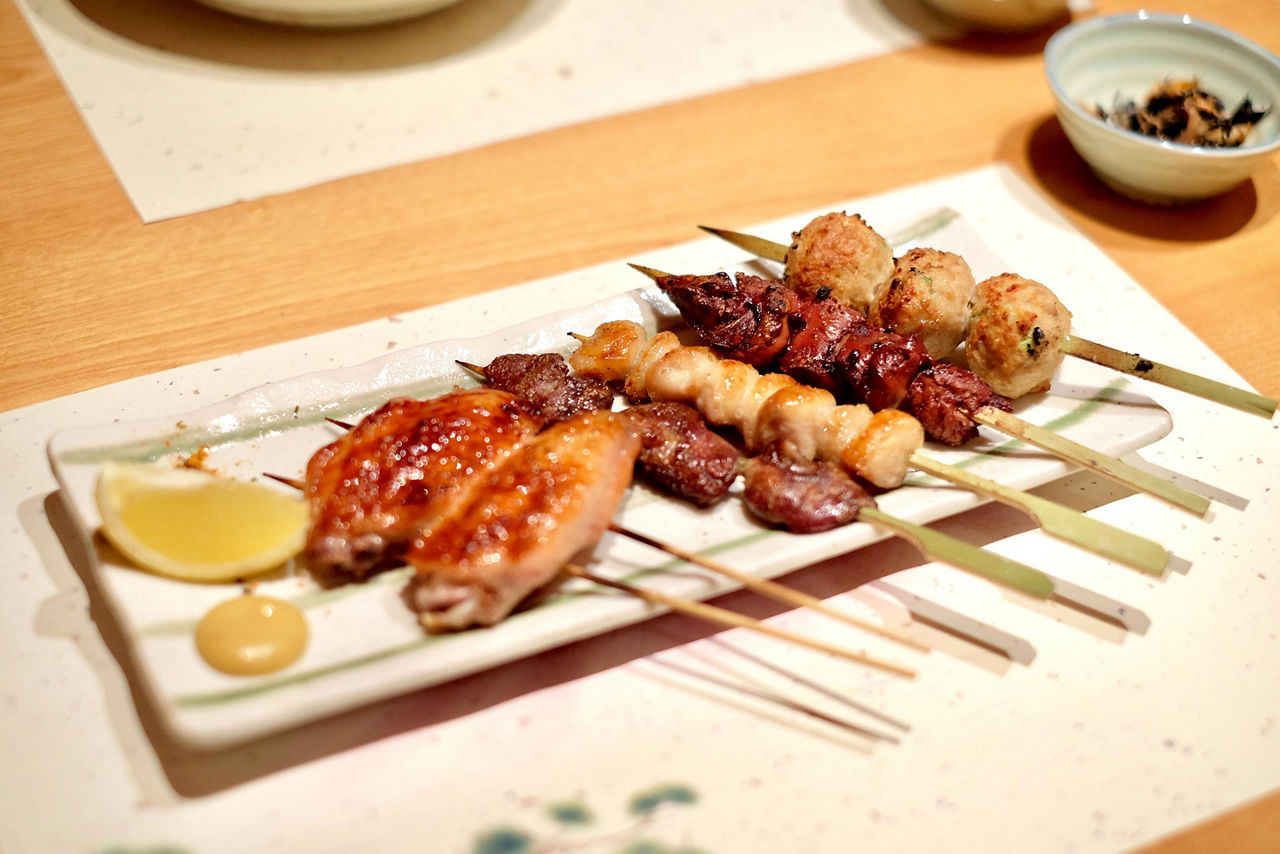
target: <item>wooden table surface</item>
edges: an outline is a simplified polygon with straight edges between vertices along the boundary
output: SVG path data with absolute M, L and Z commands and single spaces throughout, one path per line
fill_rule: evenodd
M 5 329 L 0 342 L 0 410 L 8 410 L 131 377 L 366 321 L 688 240 L 694 223 L 746 224 L 1003 161 L 1041 188 L 1063 214 L 1260 392 L 1280 397 L 1280 162 L 1274 159 L 1234 192 L 1194 207 L 1166 210 L 1130 203 L 1102 187 L 1073 153 L 1053 115 L 1040 55 L 1046 37 L 965 40 L 910 49 L 846 66 L 591 123 L 150 225 L 141 222 L 13 3 L 0 3 L 0 285 Z M 1160 851 L 1268 850 L 1280 834 L 1280 793 L 1157 844 Z M 1155 10 L 1183 12 L 1229 27 L 1280 54 L 1280 1 L 1189 0 Z M 1097 0 L 1099 13 L 1133 10 L 1117 0 Z

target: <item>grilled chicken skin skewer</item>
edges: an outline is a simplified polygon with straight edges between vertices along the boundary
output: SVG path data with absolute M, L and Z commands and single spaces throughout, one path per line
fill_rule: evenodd
M 1074 356 L 1270 419 L 1279 404 L 1273 399 L 1070 334 L 1071 313 L 1046 285 L 1008 273 L 978 284 L 973 295 L 970 316 L 964 318 L 965 342 L 971 365 L 995 389 L 1010 398 L 1045 389 L 1064 356 Z M 919 331 L 894 313 L 887 287 L 869 281 L 884 274 L 882 239 L 859 217 L 834 212 L 816 218 L 793 235 L 789 246 L 735 231 L 706 227 L 701 228 L 756 255 L 785 264 L 784 280 L 802 293 L 813 293 L 825 283 L 836 282 L 836 297 L 901 333 Z M 934 304 L 930 298 L 920 298 L 914 316 L 953 326 L 962 319 L 957 308 Z
M 1209 499 L 1134 466 L 1071 441 L 1010 414 L 1010 403 L 972 372 L 952 364 L 934 361 L 918 338 L 874 329 L 860 313 L 838 301 L 824 285 L 813 298 L 794 292 L 782 284 L 751 275 L 671 276 L 633 263 L 633 267 L 650 276 L 670 298 L 699 335 L 728 356 L 775 369 L 856 400 L 863 400 L 874 409 L 902 406 L 917 417 L 930 437 L 949 445 L 961 445 L 976 437 L 981 423 L 1046 450 L 1055 455 L 1202 516 L 1208 509 Z

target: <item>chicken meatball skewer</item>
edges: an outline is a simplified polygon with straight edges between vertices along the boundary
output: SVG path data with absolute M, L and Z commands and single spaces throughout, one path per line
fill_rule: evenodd
M 670 331 L 649 338 L 642 326 L 628 321 L 603 323 L 570 358 L 570 364 L 581 374 L 624 384 L 629 400 L 639 401 L 652 398 L 676 400 L 696 406 L 710 422 L 738 427 L 748 447 L 777 447 L 784 455 L 803 460 L 826 459 L 848 466 L 839 449 L 857 444 L 847 440 L 851 418 L 869 419 L 865 406 L 836 406 L 830 393 L 801 385 L 785 375 L 761 375 L 747 364 L 720 358 L 706 348 L 682 347 Z M 1102 523 L 1066 507 L 932 460 L 912 450 L 905 462 L 916 469 L 1027 512 L 1048 533 L 1151 574 L 1161 575 L 1168 564 L 1169 554 L 1156 543 Z M 860 514 L 868 521 L 897 524 L 899 520 L 865 510 Z
M 750 275 L 671 276 L 633 263 L 632 267 L 652 277 L 697 333 L 722 354 L 791 375 L 802 381 L 859 399 L 876 410 L 903 407 L 917 417 L 930 437 L 949 445 L 961 445 L 977 437 L 979 423 L 1036 446 L 1059 457 L 1199 515 L 1208 511 L 1209 499 L 1158 476 L 1013 416 L 1009 402 L 969 370 L 944 362 L 935 362 L 917 338 L 874 329 L 858 311 L 838 301 L 824 285 L 815 298 L 790 291 L 786 285 Z
M 961 319 L 969 365 L 997 391 L 1011 398 L 1046 389 L 1064 356 L 1072 356 L 1270 419 L 1279 405 L 1274 399 L 1072 335 L 1070 331 L 1071 313 L 1047 286 L 1010 273 L 981 282 L 974 288 L 972 313 L 961 316 L 954 282 L 941 299 L 930 296 L 916 301 L 916 306 L 904 320 L 890 285 L 898 275 L 877 242 L 888 244 L 859 217 L 836 213 L 819 217 L 794 234 L 791 246 L 735 231 L 701 226 L 705 230 L 762 258 L 786 264 L 785 281 L 802 292 L 812 293 L 825 284 L 852 307 L 900 332 L 916 332 L 932 323 L 954 330 Z

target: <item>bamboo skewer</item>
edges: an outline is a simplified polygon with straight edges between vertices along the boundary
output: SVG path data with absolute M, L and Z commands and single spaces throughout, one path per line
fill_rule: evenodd
M 1137 354 L 1129 353 L 1068 334 L 1060 341 L 1059 348 L 1065 354 L 1192 394 L 1208 400 L 1269 419 L 1276 412 L 1280 402 L 1248 390 L 1233 386 L 1144 358 Z M 702 230 L 736 245 L 761 258 L 785 264 L 788 246 L 740 232 L 699 225 Z
M 566 573 L 625 593 L 653 604 L 664 606 L 674 611 L 724 626 L 748 629 L 798 645 L 830 654 L 857 663 L 873 667 L 906 678 L 914 678 L 915 672 L 905 667 L 856 652 L 849 651 L 820 641 L 777 628 L 729 610 L 604 577 L 575 564 L 569 564 L 565 568 Z
M 1277 400 L 1240 388 L 1144 358 L 1137 354 L 1124 352 L 1105 345 L 1067 334 L 1060 342 L 1059 349 L 1068 355 L 1088 361 L 1137 377 L 1186 392 L 1196 396 L 1269 419 L 1277 411 Z
M 1033 518 L 1046 533 L 1106 557 L 1125 563 L 1149 575 L 1162 576 L 1171 558 L 1169 552 L 1157 542 L 1093 518 L 1065 506 L 1026 492 L 1009 487 L 916 453 L 911 459 L 912 466 L 922 472 L 969 489 L 1024 512 Z
M 853 626 L 921 651 L 929 652 L 929 647 L 877 624 L 845 613 L 829 605 L 823 600 L 768 579 L 761 578 L 697 554 L 657 540 L 611 522 L 608 529 L 612 532 L 639 542 L 690 563 L 737 581 L 746 588 L 784 603 L 812 609 Z

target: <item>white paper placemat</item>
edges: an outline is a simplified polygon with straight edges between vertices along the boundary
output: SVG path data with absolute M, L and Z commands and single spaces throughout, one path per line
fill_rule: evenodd
M 877 0 L 797 5 L 779 0 L 653 0 L 641 3 L 570 2 L 563 0 L 471 0 L 420 19 L 376 28 L 333 32 L 294 30 L 237 20 L 187 0 L 16 0 L 141 217 L 152 222 L 576 123 L 870 57 L 956 31 L 908 5 L 906 23 Z
M 7 799 L 0 848 L 7 851 L 589 851 L 912 851 L 918 850 L 1117 851 L 1157 837 L 1280 786 L 1280 669 L 1276 665 L 1278 469 L 1280 437 L 1276 424 L 1149 384 L 1142 389 L 1173 415 L 1173 433 L 1141 451 L 1143 459 L 1212 485 L 1218 498 L 1205 520 L 1077 475 L 1052 490 L 1106 520 L 1158 538 L 1192 567 L 1160 582 L 1060 544 L 1000 512 L 976 512 L 948 529 L 1139 608 L 1151 619 L 1146 634 L 1129 634 L 1026 606 L 955 570 L 919 562 L 909 547 L 880 546 L 787 578 L 833 600 L 894 608 L 881 582 L 851 588 L 850 580 L 898 570 L 885 584 L 978 614 L 1036 653 L 1028 664 L 945 645 L 922 659 L 917 680 L 873 686 L 851 665 L 734 631 L 720 634 L 667 617 L 217 754 L 189 754 L 166 740 L 122 670 L 120 640 L 87 583 L 43 450 L 52 432 L 76 424 L 172 415 L 267 382 L 443 338 L 489 333 L 518 317 L 581 304 L 581 286 L 563 288 L 558 278 L 69 396 L 0 415 L 9 486 L 0 497 L 0 546 L 8 558 L 0 609 L 0 669 L 6 674 L 0 714 L 1 788 Z M 958 209 L 1014 269 L 1052 284 L 1074 310 L 1077 331 L 1233 383 L 1237 376 L 1012 173 L 998 166 L 863 200 L 831 203 L 888 223 L 943 204 Z M 878 743 L 693 675 L 689 671 L 752 679 L 846 719 L 862 715 L 840 702 L 856 689 L 868 706 L 910 726 L 897 744 Z M 708 239 L 630 260 L 674 270 L 696 270 L 723 257 L 724 247 Z M 806 611 L 771 616 L 773 625 L 837 640 L 857 639 Z M 781 233 L 809 217 L 800 213 L 750 230 Z M 727 603 L 751 613 L 776 613 L 748 596 Z M 766 670 L 738 650 L 788 669 L 791 677 Z M 834 698 L 794 679 L 814 680 Z

